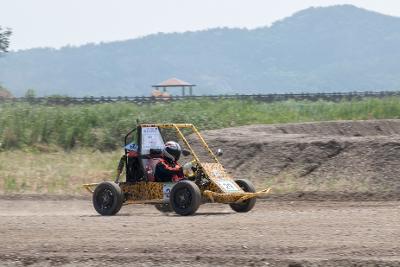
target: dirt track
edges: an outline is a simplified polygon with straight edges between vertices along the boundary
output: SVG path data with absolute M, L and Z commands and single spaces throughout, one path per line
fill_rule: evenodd
M 109 217 L 97 216 L 88 200 L 13 200 L 1 199 L 0 204 L 0 265 L 29 265 L 36 266 L 51 265 L 74 266 L 145 266 L 149 265 L 168 266 L 240 266 L 350 266 L 400 266 L 400 202 L 311 202 L 267 201 L 258 203 L 253 211 L 247 214 L 235 214 L 225 205 L 203 205 L 197 215 L 192 217 L 164 216 L 151 206 L 128 206 L 123 208 L 119 216 Z

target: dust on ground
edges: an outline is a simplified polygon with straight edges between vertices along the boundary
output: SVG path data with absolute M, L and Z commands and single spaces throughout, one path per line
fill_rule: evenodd
M 0 207 L 0 266 L 7 266 L 168 266 L 345 266 L 400 266 L 400 245 L 399 240 L 400 202 L 355 202 L 265 201 L 257 203 L 253 211 L 243 214 L 233 212 L 228 205 L 212 204 L 202 205 L 195 216 L 185 217 L 161 214 L 151 205 L 133 205 L 123 207 L 119 215 L 105 218 L 96 214 L 89 200 L 69 199 L 54 200 L 1 199 Z

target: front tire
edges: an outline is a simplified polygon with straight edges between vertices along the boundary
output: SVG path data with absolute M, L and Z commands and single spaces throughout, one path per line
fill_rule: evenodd
M 244 212 L 248 212 L 255 206 L 256 202 L 256 198 L 252 198 L 247 200 L 246 200 L 241 203 L 235 204 L 237 203 L 234 203 L 230 204 L 230 206 L 234 211 L 244 213 Z M 254 185 L 248 180 L 246 179 L 238 179 L 234 181 L 246 192 L 256 192 Z
M 201 203 L 201 193 L 199 187 L 193 182 L 188 180 L 184 180 L 175 184 L 172 188 L 170 195 L 170 205 L 175 212 L 180 215 L 186 216 L 191 215 L 195 213 L 199 207 Z
M 93 196 L 93 205 L 95 209 L 100 215 L 107 216 L 115 215 L 121 209 L 123 202 L 123 197 L 121 189 L 119 185 L 113 182 L 106 181 L 97 185 L 94 191 Z

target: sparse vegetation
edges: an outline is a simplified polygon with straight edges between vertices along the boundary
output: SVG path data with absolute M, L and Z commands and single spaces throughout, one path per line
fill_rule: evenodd
M 263 103 L 251 101 L 229 100 L 212 101 L 206 100 L 140 105 L 124 103 L 71 106 L 66 107 L 23 104 L 0 104 L 0 136 L 1 150 L 18 149 L 38 151 L 46 151 L 61 148 L 67 151 L 77 148 L 86 147 L 107 151 L 111 151 L 121 146 L 124 134 L 136 125 L 136 119 L 142 122 L 192 122 L 201 129 L 214 129 L 253 124 L 263 124 L 297 122 L 337 120 L 400 118 L 400 100 L 397 96 L 381 99 L 370 99 L 347 101 L 337 103 L 322 101 L 317 102 L 297 101 L 292 101 L 269 103 Z
M 37 193 L 60 194 L 83 194 L 84 191 L 81 186 L 84 183 L 113 179 L 115 165 L 121 155 L 121 151 L 115 152 L 102 152 L 83 149 L 85 150 L 77 150 L 71 153 L 63 152 L 40 153 L 17 151 L 0 152 L 0 193 Z

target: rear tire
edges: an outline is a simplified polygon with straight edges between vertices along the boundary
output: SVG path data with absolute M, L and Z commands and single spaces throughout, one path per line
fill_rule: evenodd
M 170 194 L 170 206 L 177 214 L 185 216 L 191 215 L 195 213 L 199 207 L 201 203 L 201 193 L 199 187 L 193 182 L 188 180 L 184 180 L 175 184 L 172 188 Z
M 119 185 L 113 182 L 106 181 L 97 185 L 94 191 L 92 201 L 93 199 L 93 205 L 95 209 L 100 215 L 107 216 L 115 215 L 121 209 L 123 202 L 123 197 L 121 189 Z
M 234 211 L 244 213 L 244 212 L 248 212 L 255 206 L 256 202 L 256 198 L 252 198 L 247 200 L 246 200 L 241 203 L 235 204 L 237 203 L 234 203 L 230 204 L 230 206 Z M 234 181 L 246 192 L 256 192 L 254 185 L 248 180 L 246 179 L 238 179 Z

